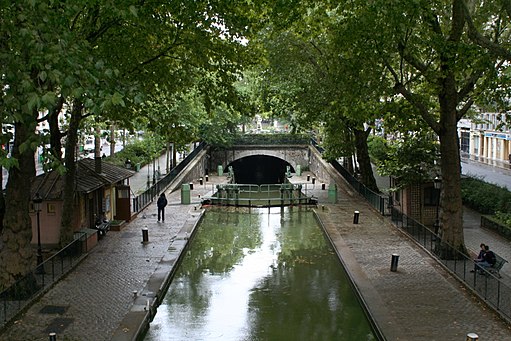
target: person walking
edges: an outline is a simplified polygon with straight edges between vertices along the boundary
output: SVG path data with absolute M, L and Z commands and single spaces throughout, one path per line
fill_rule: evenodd
M 165 208 L 168 202 L 164 193 L 163 194 L 162 192 L 157 201 L 158 215 L 158 223 L 160 220 L 161 219 L 163 223 L 165 219 L 164 212 Z

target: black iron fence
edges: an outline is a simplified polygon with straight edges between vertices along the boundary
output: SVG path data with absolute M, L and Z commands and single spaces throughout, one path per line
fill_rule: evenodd
M 135 213 L 139 212 L 149 205 L 159 194 L 167 188 L 170 184 L 189 163 L 194 159 L 196 155 L 206 147 L 206 143 L 201 142 L 193 151 L 186 156 L 184 160 L 177 164 L 168 174 L 161 178 L 151 186 L 144 192 L 134 198 L 132 202 L 132 212 Z
M 343 177 L 351 186 L 354 189 L 360 194 L 376 209 L 383 215 L 389 215 L 391 206 L 389 196 L 382 194 L 377 193 L 373 191 L 360 182 L 360 181 L 343 167 L 337 160 L 334 160 L 329 162 Z M 320 146 L 319 146 L 315 140 L 311 138 L 311 145 L 315 147 L 318 152 L 322 154 L 325 150 Z
M 4 326 L 16 316 L 20 312 L 48 289 L 61 278 L 75 267 L 85 256 L 88 250 L 87 241 L 87 234 L 79 232 L 75 234 L 75 240 L 55 254 L 50 257 L 30 272 L 0 293 L 0 329 Z
M 453 246 L 441 241 L 439 237 L 430 229 L 411 218 L 407 216 L 397 209 L 393 207 L 391 215 L 391 219 L 396 226 L 404 231 L 427 250 L 440 262 L 479 296 L 489 305 L 495 309 L 504 319 L 511 320 L 511 288 L 501 280 L 498 276 L 483 269 L 478 269 L 482 274 L 477 271 L 473 272 L 469 270 L 475 270 L 473 258 L 455 249 Z

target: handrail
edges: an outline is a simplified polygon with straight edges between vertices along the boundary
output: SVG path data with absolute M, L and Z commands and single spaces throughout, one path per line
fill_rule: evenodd
M 459 251 L 451 245 L 442 241 L 438 235 L 424 225 L 413 219 L 394 207 L 392 208 L 391 219 L 394 224 L 405 232 L 424 248 L 429 251 L 431 255 L 447 268 L 453 275 L 457 277 L 468 287 L 482 299 L 492 307 L 504 318 L 511 322 L 511 301 L 507 298 L 511 297 L 511 288 L 495 275 L 484 269 L 480 269 L 485 273 L 479 276 L 478 272 L 470 272 L 474 267 L 473 259 L 469 256 Z M 444 257 L 447 253 L 451 257 Z
M 354 189 L 366 199 L 373 207 L 379 211 L 381 215 L 390 215 L 390 200 L 389 196 L 377 193 L 368 188 L 355 177 L 351 174 L 336 160 L 329 161 L 330 163 L 351 186 Z M 311 138 L 311 144 L 321 155 L 324 151 L 324 149 L 318 145 L 317 141 Z
M 194 159 L 196 155 L 206 147 L 206 142 L 202 142 L 190 153 L 179 163 L 173 168 L 172 168 L 168 174 L 161 178 L 144 192 L 132 199 L 132 213 L 137 213 L 141 211 L 151 203 L 152 203 L 155 198 L 170 185 L 170 184 L 190 162 Z
M 74 268 L 86 255 L 88 250 L 87 245 L 87 234 L 83 232 L 77 232 L 75 235 L 75 240 L 39 265 L 35 267 L 27 274 L 0 293 L 0 329 L 16 317 L 23 309 L 29 305 L 61 278 Z

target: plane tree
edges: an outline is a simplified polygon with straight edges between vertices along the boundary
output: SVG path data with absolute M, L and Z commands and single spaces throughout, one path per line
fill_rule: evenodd
M 322 129 L 322 143 L 326 151 L 325 156 L 329 159 L 344 157 L 349 169 L 354 169 L 351 156 L 356 155 L 356 169 L 362 182 L 371 189 L 378 191 L 370 162 L 367 145 L 367 139 L 381 108 L 380 98 L 385 92 L 386 83 L 382 81 L 383 67 L 366 68 L 369 64 L 360 61 L 361 56 L 348 49 L 351 41 L 339 39 L 337 35 L 345 33 L 338 28 L 338 18 L 331 18 L 326 10 L 313 6 L 300 21 L 290 25 L 284 32 L 272 32 L 264 37 L 263 41 L 268 52 L 268 72 L 264 75 L 267 79 L 264 96 L 265 103 L 283 117 L 287 117 L 291 122 L 292 127 L 299 127 L 303 129 Z
M 241 39 L 249 33 L 250 21 L 258 15 L 257 8 L 249 1 L 223 1 L 213 4 L 208 1 L 177 1 L 161 4 L 128 0 L 112 2 L 90 1 L 59 1 L 39 2 L 21 0 L 14 2 L 3 2 L 0 6 L 0 31 L 6 39 L 2 39 L 0 78 L 3 92 L 0 98 L 1 109 L 8 117 L 3 121 L 13 123 L 14 147 L 9 160 L 2 158 L 2 165 L 9 167 L 5 212 L 0 252 L 0 284 L 7 285 L 24 275 L 34 265 L 34 252 L 30 244 L 32 238 L 29 211 L 31 198 L 30 180 L 35 174 L 34 151 L 51 140 L 54 159 L 59 160 L 58 144 L 65 134 L 66 153 L 60 165 L 55 163 L 52 167 L 65 173 L 64 205 L 61 234 L 63 244 L 69 241 L 72 235 L 70 215 L 72 211 L 75 155 L 78 133 L 86 116 L 97 116 L 98 120 L 120 122 L 134 118 L 133 106 L 139 105 L 147 94 L 154 90 L 156 84 L 173 84 L 177 87 L 187 87 L 186 72 L 191 66 L 207 69 L 235 70 L 241 66 L 237 61 L 244 49 Z M 55 116 L 66 114 L 66 126 L 57 131 Z M 36 125 L 49 120 L 52 128 L 47 132 L 36 132 Z M 117 109 L 126 106 L 125 112 Z
M 454 0 L 450 1 L 397 1 L 390 3 L 383 1 L 355 1 L 346 6 L 339 6 L 337 15 L 344 18 L 344 24 L 350 34 L 357 37 L 351 47 L 352 51 L 363 54 L 365 58 L 386 69 L 386 81 L 391 82 L 396 97 L 403 98 L 413 106 L 416 112 L 438 137 L 440 153 L 440 168 L 442 180 L 441 205 L 442 209 L 440 234 L 443 241 L 460 251 L 465 252 L 463 232 L 462 209 L 460 182 L 460 159 L 457 129 L 457 122 L 465 116 L 474 103 L 487 91 L 500 82 L 499 75 L 506 66 L 509 48 L 509 17 L 503 5 L 508 2 L 498 2 Z M 440 245 L 442 256 L 453 257 Z

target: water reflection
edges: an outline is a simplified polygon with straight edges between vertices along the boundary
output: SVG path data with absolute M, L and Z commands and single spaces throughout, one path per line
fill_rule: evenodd
M 245 210 L 212 210 L 207 213 L 192 243 L 192 247 L 184 259 L 153 322 L 145 340 L 281 340 L 375 340 L 364 314 L 333 252 L 316 223 L 311 212 L 297 208 L 252 209 L 252 214 Z

